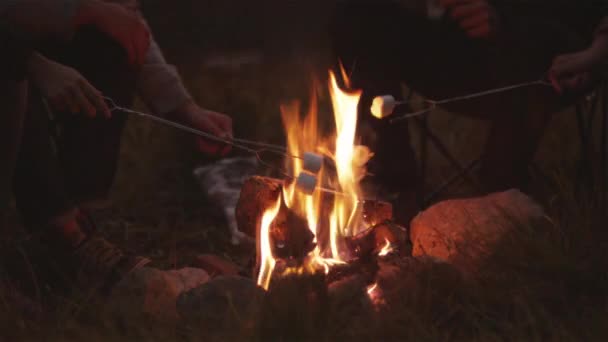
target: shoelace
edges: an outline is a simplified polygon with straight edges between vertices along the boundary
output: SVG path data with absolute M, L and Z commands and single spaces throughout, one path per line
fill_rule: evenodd
M 99 236 L 92 236 L 77 249 L 75 253 L 81 263 L 81 270 L 87 273 L 93 273 L 101 275 L 106 275 L 112 272 L 116 266 L 125 256 L 122 250 Z

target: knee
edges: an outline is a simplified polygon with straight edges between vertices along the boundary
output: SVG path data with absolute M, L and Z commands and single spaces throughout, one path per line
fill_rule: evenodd
M 46 49 L 45 53 L 51 58 L 61 63 L 69 66 L 79 71 L 91 84 L 104 93 L 111 93 L 107 96 L 124 97 L 119 94 L 134 94 L 139 69 L 129 64 L 127 54 L 123 47 L 112 38 L 93 27 L 84 27 L 79 30 L 68 45 L 60 45 L 54 44 Z

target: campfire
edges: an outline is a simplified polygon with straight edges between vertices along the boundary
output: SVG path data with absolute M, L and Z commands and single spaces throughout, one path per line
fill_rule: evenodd
M 258 285 L 269 291 L 275 280 L 291 276 L 322 276 L 328 285 L 355 273 L 365 275 L 370 296 L 373 292 L 378 258 L 386 257 L 397 250 L 399 243 L 399 228 L 391 224 L 392 210 L 390 204 L 366 199 L 359 182 L 367 175 L 366 164 L 373 155 L 369 148 L 357 144 L 356 130 L 357 124 L 357 108 L 362 92 L 340 89 L 335 73 L 329 72 L 329 86 L 335 122 L 335 130 L 332 134 L 322 135 L 318 122 L 317 99 L 313 96 L 308 112 L 303 116 L 300 112 L 300 104 L 296 101 L 281 107 L 283 122 L 287 134 L 288 156 L 285 161 L 285 168 L 290 176 L 283 180 L 260 177 L 252 177 L 243 188 L 237 211 L 239 229 L 256 237 L 257 251 L 256 273 Z

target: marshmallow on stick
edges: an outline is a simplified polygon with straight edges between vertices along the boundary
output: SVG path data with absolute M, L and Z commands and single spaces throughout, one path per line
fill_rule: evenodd
M 382 119 L 392 115 L 395 108 L 399 103 L 393 96 L 389 95 L 385 95 L 383 96 L 379 96 L 374 98 L 371 109 L 371 112 L 373 116 L 379 119 Z
M 303 156 L 303 169 L 313 174 L 318 174 L 321 169 L 324 160 L 323 156 L 309 152 L 305 152 Z
M 314 192 L 317 184 L 317 180 L 316 176 L 313 175 L 305 172 L 301 172 L 298 176 L 296 180 L 296 188 L 304 193 L 308 195 L 312 195 Z

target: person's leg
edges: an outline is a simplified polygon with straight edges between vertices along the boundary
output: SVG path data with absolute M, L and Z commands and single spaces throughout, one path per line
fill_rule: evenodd
M 15 183 L 15 194 L 18 207 L 30 231 L 40 236 L 43 244 L 47 245 L 49 257 L 56 259 L 57 272 L 67 272 L 68 279 L 76 280 L 73 284 L 63 284 L 59 286 L 104 286 L 145 263 L 147 259 L 127 256 L 120 250 L 92 232 L 92 223 L 83 213 L 80 207 L 81 201 L 106 195 L 113 180 L 122 130 L 125 123 L 125 116 L 115 112 L 112 119 L 101 118 L 89 119 L 83 114 L 53 113 L 59 121 L 59 129 L 55 138 L 50 125 L 49 114 L 40 96 L 32 97 L 26 123 Z M 45 54 L 49 57 L 74 68 L 83 74 L 93 85 L 120 105 L 129 107 L 134 96 L 136 74 L 127 64 L 123 51 L 108 38 L 94 31 L 78 32 L 70 45 L 46 50 Z
M 26 105 L 27 94 L 26 69 L 26 63 L 30 50 L 20 42 L 6 32 L 0 30 L 0 46 L 4 47 L 0 60 L 0 136 L 3 140 L 0 146 L 0 231 L 4 231 L 4 214 L 12 193 L 12 181 L 21 139 L 22 123 Z
M 399 199 L 394 202 L 397 218 L 400 223 L 407 224 L 416 210 L 416 193 L 420 193 L 422 184 L 419 178 L 414 152 L 410 144 L 410 137 L 407 120 L 392 124 L 389 118 L 378 120 L 369 113 L 373 98 L 378 95 L 389 94 L 402 99 L 401 81 L 429 98 L 438 99 L 479 89 L 493 77 L 492 73 L 486 73 L 486 47 L 472 42 L 447 21 L 431 22 L 422 14 L 407 10 L 389 1 L 348 1 L 339 6 L 333 19 L 330 32 L 336 57 L 342 61 L 351 77 L 351 87 L 363 90 L 359 114 L 359 134 L 362 138 L 362 143 L 371 147 L 375 155 L 370 164 L 370 170 L 383 187 L 400 194 Z
M 19 172 L 15 185 L 17 204 L 30 229 L 35 230 L 49 223 L 62 226 L 73 225 L 78 213 L 77 207 L 81 202 L 105 197 L 112 183 L 116 167 L 122 130 L 126 121 L 125 114 L 115 112 L 110 120 L 100 115 L 94 119 L 78 114 L 53 113 L 59 128 L 57 137 L 52 137 L 48 109 L 38 95 L 30 101 L 30 116 L 26 123 L 27 127 L 24 139 L 24 145 L 19 164 Z M 49 57 L 77 69 L 93 85 L 117 103 L 129 107 L 134 99 L 135 79 L 136 74 L 127 64 L 121 49 L 108 38 L 94 31 L 78 32 L 70 45 L 47 49 L 46 53 Z
M 106 199 L 114 178 L 118 163 L 120 145 L 122 134 L 127 118 L 127 114 L 113 111 L 111 120 L 99 115 L 94 120 L 82 115 L 60 115 L 62 131 L 58 141 L 59 156 L 70 194 L 79 202 Z M 76 69 L 94 86 L 120 106 L 130 108 L 134 103 L 137 71 L 127 63 L 126 56 L 120 46 L 110 39 L 94 30 L 84 30 L 79 32 L 68 48 L 64 51 L 57 53 L 57 60 Z
M 4 231 L 4 219 L 5 211 L 12 193 L 12 182 L 15 164 L 19 148 L 21 137 L 21 129 L 27 95 L 27 82 L 23 81 L 17 82 L 0 80 L 0 106 L 2 112 L 0 115 L 0 136 L 3 137 L 3 143 L 0 144 L 0 160 L 3 164 L 0 168 L 0 231 Z

